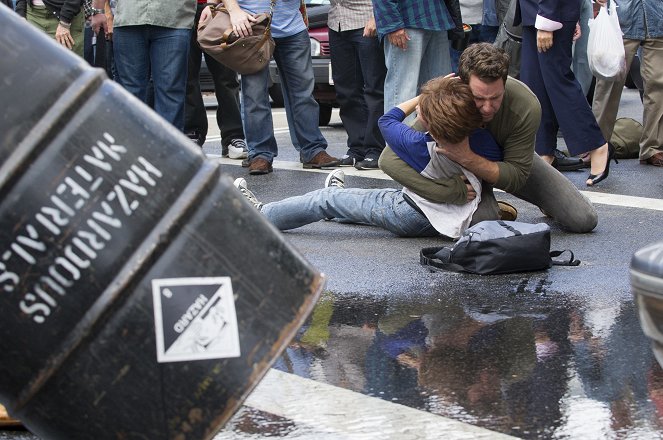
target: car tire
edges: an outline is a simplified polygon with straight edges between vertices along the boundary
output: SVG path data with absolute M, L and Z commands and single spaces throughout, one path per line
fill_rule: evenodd
M 329 125 L 331 119 L 332 113 L 332 106 L 328 104 L 319 104 L 319 126 L 325 126 Z
M 284 107 L 284 101 L 282 89 L 280 83 L 273 83 L 269 89 L 269 94 L 271 98 L 273 103 L 273 107 Z

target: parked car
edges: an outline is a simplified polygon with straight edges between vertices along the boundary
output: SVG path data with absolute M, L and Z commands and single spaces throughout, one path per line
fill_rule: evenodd
M 330 0 L 306 0 L 307 10 L 309 21 L 309 31 L 311 47 L 311 52 L 315 81 L 313 94 L 320 107 L 319 125 L 328 125 L 330 121 L 333 107 L 338 107 L 331 72 L 329 41 L 327 22 L 328 13 L 330 6 Z M 272 60 L 269 66 L 272 83 L 269 92 L 275 106 L 283 106 L 283 96 L 277 64 Z

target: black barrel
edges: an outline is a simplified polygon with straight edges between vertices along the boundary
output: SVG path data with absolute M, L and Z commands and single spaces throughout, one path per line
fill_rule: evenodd
M 0 95 L 4 106 L 0 122 L 0 237 L 0 401 L 34 433 L 47 439 L 210 439 L 230 418 L 308 316 L 325 281 L 238 192 L 216 163 L 206 159 L 197 146 L 116 84 L 0 4 Z
M 663 367 L 663 241 L 646 246 L 638 251 L 632 256 L 630 274 L 631 285 L 638 311 L 641 326 L 645 334 L 651 339 L 653 351 L 659 364 Z

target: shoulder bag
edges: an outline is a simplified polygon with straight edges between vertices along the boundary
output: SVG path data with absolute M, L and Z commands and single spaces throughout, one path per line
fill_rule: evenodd
M 234 35 L 229 13 L 223 4 L 216 5 L 210 4 L 212 15 L 198 25 L 198 42 L 202 50 L 219 62 L 240 74 L 253 74 L 259 72 L 267 66 L 274 51 L 275 43 L 271 35 L 271 23 L 275 2 L 275 0 L 271 0 L 270 5 L 270 11 L 254 15 L 256 21 L 251 23 L 253 34 L 247 37 L 238 37 Z

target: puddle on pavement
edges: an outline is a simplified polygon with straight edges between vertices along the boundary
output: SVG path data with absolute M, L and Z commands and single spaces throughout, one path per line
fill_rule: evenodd
M 521 438 L 616 438 L 643 439 L 660 438 L 663 421 L 663 371 L 654 358 L 648 341 L 641 332 L 633 300 L 610 306 L 590 304 L 552 294 L 542 294 L 541 282 L 531 289 L 522 289 L 503 295 L 493 294 L 488 301 L 472 292 L 439 293 L 407 298 L 336 295 L 328 292 L 322 298 L 294 341 L 277 361 L 274 368 L 293 374 Z M 244 408 L 225 429 L 242 433 L 247 420 L 276 432 L 267 435 L 291 438 L 306 438 L 306 432 L 286 420 L 266 421 Z

